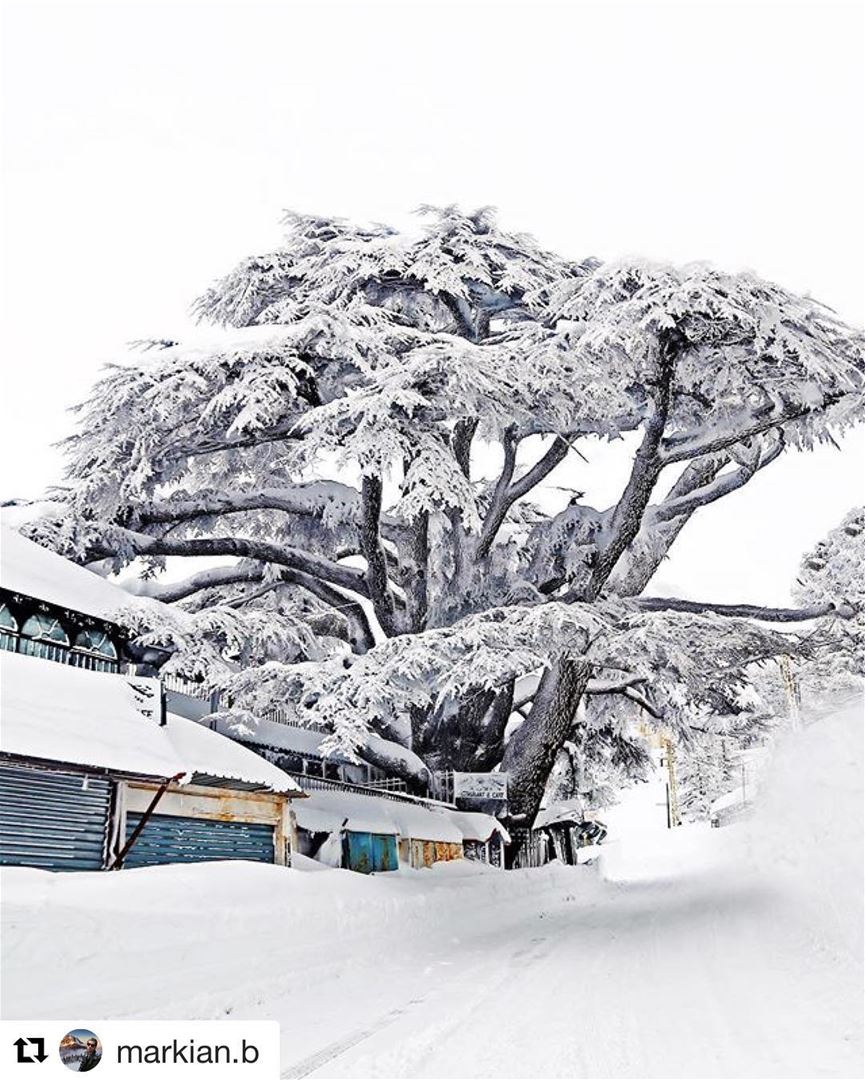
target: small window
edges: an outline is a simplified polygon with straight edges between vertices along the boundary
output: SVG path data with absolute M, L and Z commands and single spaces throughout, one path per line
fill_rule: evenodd
M 68 659 L 69 638 L 57 619 L 43 614 L 36 614 L 27 619 L 21 630 L 20 651 L 26 654 L 63 662 Z
M 117 651 L 112 641 L 104 632 L 93 629 L 86 629 L 79 632 L 75 639 L 73 652 L 70 658 L 73 665 L 99 671 L 118 671 Z
M 18 625 L 17 621 L 6 604 L 0 604 L 0 648 L 15 652 L 17 648 L 17 637 Z

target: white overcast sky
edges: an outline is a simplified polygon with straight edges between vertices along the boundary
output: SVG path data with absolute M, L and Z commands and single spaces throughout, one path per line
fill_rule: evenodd
M 571 257 L 628 255 L 744 267 L 819 298 L 861 325 L 865 287 L 863 16 L 862 3 L 529 3 L 412 3 L 196 2 L 5 2 L 3 6 L 3 472 L 0 497 L 35 497 L 60 474 L 60 454 L 50 445 L 71 428 L 66 407 L 82 397 L 103 363 L 135 337 L 189 335 L 188 304 L 213 279 L 242 256 L 277 244 L 283 207 L 403 224 L 420 202 L 497 206 L 504 226 L 534 233 L 543 244 Z M 861 433 L 812 455 L 791 454 L 687 526 L 657 588 L 715 599 L 785 602 L 799 555 L 862 498 L 865 439 Z M 573 483 L 589 485 L 584 466 Z

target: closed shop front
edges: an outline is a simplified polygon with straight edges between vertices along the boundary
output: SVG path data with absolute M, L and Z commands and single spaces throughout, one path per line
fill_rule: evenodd
M 232 859 L 271 863 L 275 861 L 275 827 L 268 824 L 183 817 L 154 813 L 148 820 L 125 859 L 124 864 L 126 868 L 174 863 L 204 862 Z M 127 838 L 141 820 L 141 814 L 129 812 L 126 819 Z
M 349 869 L 363 873 L 368 873 L 395 870 L 398 868 L 397 839 L 394 835 L 347 831 L 345 835 L 346 864 Z
M 0 864 L 29 866 L 53 870 L 101 870 L 105 862 L 112 789 L 111 781 L 102 777 L 72 772 L 58 772 L 3 763 L 0 767 Z

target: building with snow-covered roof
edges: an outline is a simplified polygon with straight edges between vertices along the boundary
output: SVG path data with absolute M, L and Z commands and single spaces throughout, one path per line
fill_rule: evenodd
M 324 749 L 323 744 L 327 736 L 326 732 L 283 720 L 277 721 L 262 717 L 247 715 L 236 717 L 228 713 L 207 721 L 213 729 L 260 753 L 288 772 L 299 777 L 320 778 L 355 785 L 384 785 L 387 781 L 387 773 L 381 768 L 366 761 L 352 760 L 338 752 Z M 419 761 L 410 751 L 371 734 L 368 741 L 380 757 L 400 755 Z M 389 786 L 405 789 L 405 783 L 392 782 Z
M 424 799 L 401 794 L 376 794 L 369 790 L 322 782 L 308 791 L 309 798 L 294 807 L 298 830 L 298 851 L 333 865 L 366 872 L 394 870 L 401 865 L 420 870 L 439 862 L 469 857 L 499 866 L 503 865 L 503 844 L 509 840 L 508 834 L 498 821 L 485 814 L 460 812 L 449 806 Z
M 164 711 L 160 684 L 153 678 L 89 671 L 8 652 L 0 654 L 0 864 L 83 870 L 234 858 L 287 863 L 293 827 L 288 801 L 305 795 L 285 772 L 244 747 L 192 721 Z
M 134 598 L 119 586 L 28 539 L 16 530 L 5 525 L 0 528 L 0 649 L 103 672 L 116 672 L 129 664 L 152 664 L 160 659 L 159 650 L 151 650 L 149 656 L 133 648 L 119 618 L 122 609 L 134 602 Z

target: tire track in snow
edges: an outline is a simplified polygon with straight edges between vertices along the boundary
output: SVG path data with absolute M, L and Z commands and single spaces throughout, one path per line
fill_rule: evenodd
M 426 998 L 414 998 L 403 1005 L 390 1010 L 376 1021 L 343 1037 L 293 1065 L 280 1073 L 281 1080 L 299 1080 L 310 1075 L 329 1062 L 393 1024 L 414 1007 L 422 1003 Z
M 390 1010 L 371 1023 L 353 1031 L 299 1061 L 280 1073 L 280 1080 L 303 1080 L 356 1047 L 384 1031 L 426 1003 L 430 997 L 437 997 L 441 994 L 450 992 L 454 984 L 464 981 L 467 975 L 482 967 L 489 966 L 489 957 L 485 956 L 466 970 L 459 970 L 447 975 L 432 988 L 429 994 L 414 998 Z M 536 937 L 511 954 L 506 963 L 506 969 L 501 974 L 494 987 L 486 986 L 480 995 L 484 1000 L 497 989 L 500 983 L 506 981 L 511 969 L 524 969 L 545 957 L 552 947 L 545 937 Z

